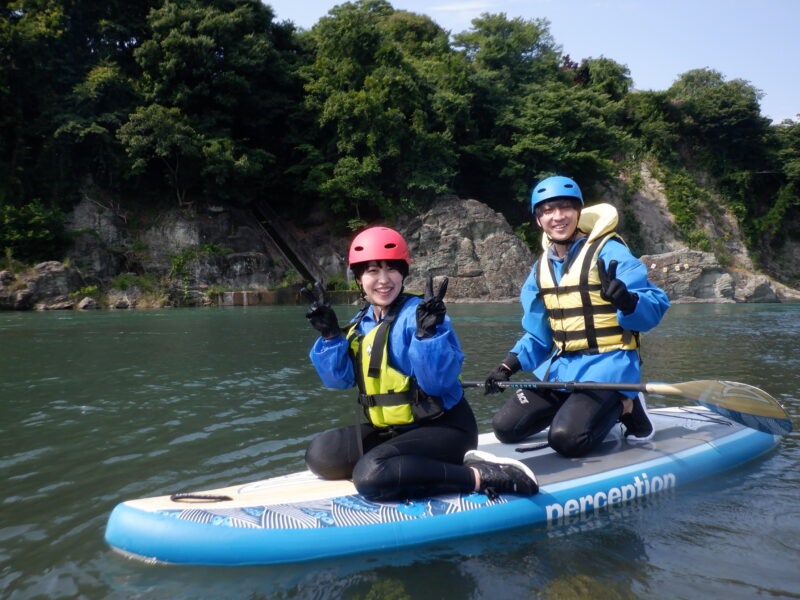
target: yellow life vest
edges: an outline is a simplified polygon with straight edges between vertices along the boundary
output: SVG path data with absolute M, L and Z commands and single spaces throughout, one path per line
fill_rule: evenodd
M 348 328 L 346 335 L 355 370 L 357 384 L 360 392 L 358 400 L 370 422 L 377 427 L 385 427 L 412 424 L 422 420 L 434 418 L 442 414 L 443 410 L 441 398 L 430 396 L 418 387 L 416 380 L 411 376 L 405 375 L 388 364 L 388 342 L 390 328 L 403 305 L 413 295 L 404 293 L 395 302 L 386 317 L 363 337 L 359 332 L 358 327 L 369 305 L 364 308 L 353 324 Z
M 638 348 L 638 334 L 622 328 L 617 319 L 615 306 L 601 297 L 600 277 L 597 262 L 601 249 L 612 238 L 624 242 L 615 232 L 618 217 L 616 209 L 607 203 L 583 209 L 577 226 L 583 231 L 589 231 L 587 240 L 570 264 L 566 265 L 560 281 L 556 284 L 552 265 L 548 257 L 549 241 L 543 236 L 544 252 L 539 262 L 537 273 L 539 292 L 547 310 L 548 321 L 553 332 L 553 340 L 560 353 L 566 352 L 601 353 L 617 350 L 632 350 Z

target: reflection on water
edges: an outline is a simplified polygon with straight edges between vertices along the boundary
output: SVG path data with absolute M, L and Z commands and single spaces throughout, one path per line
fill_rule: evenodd
M 306 357 L 313 336 L 299 307 L 251 307 L 231 309 L 77 313 L 0 313 L 0 470 L 4 491 L 0 519 L 0 598 L 386 598 L 611 597 L 786 596 L 800 594 L 796 565 L 800 555 L 800 511 L 796 500 L 800 482 L 798 433 L 786 436 L 776 451 L 754 463 L 672 494 L 609 510 L 549 529 L 529 529 L 384 555 L 291 566 L 226 569 L 145 565 L 113 555 L 102 541 L 103 528 L 111 508 L 122 499 L 195 489 L 205 489 L 300 470 L 307 441 L 318 431 L 352 420 L 352 392 L 323 390 Z M 678 382 L 696 379 L 730 379 L 764 388 L 784 404 L 800 430 L 800 357 L 796 342 L 800 328 L 800 305 L 684 305 L 671 308 L 662 326 L 643 337 L 644 381 Z M 518 305 L 451 305 L 449 309 L 466 354 L 464 379 L 480 379 L 505 355 L 520 333 Z M 504 397 L 467 393 L 484 430 Z M 680 398 L 652 398 L 653 405 L 680 403 Z M 336 307 L 342 320 L 353 307 Z

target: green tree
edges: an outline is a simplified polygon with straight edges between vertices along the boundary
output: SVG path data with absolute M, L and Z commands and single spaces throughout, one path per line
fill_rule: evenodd
M 715 177 L 718 186 L 728 204 L 736 215 L 747 237 L 749 246 L 755 248 L 761 235 L 759 219 L 769 211 L 781 186 L 781 180 L 767 175 L 776 167 L 770 147 L 773 142 L 769 121 L 761 115 L 759 100 L 762 93 L 747 82 L 740 79 L 726 80 L 720 72 L 709 69 L 696 69 L 681 75 L 666 93 L 678 109 L 679 129 L 686 152 Z
M 629 147 L 629 137 L 621 126 L 622 108 L 619 103 L 609 101 L 607 95 L 590 88 L 577 87 L 554 81 L 540 86 L 532 86 L 527 94 L 505 112 L 500 123 L 510 134 L 508 143 L 498 145 L 496 149 L 505 165 L 498 175 L 507 178 L 514 196 L 522 200 L 525 212 L 532 182 L 544 176 L 556 173 L 566 174 L 576 179 L 588 190 L 593 183 L 611 178 L 618 170 L 615 159 L 625 154 Z
M 578 81 L 600 92 L 608 95 L 612 101 L 621 101 L 628 93 L 632 84 L 632 80 L 628 67 L 605 57 L 601 57 L 596 59 L 592 58 L 583 59 L 576 75 Z
M 117 131 L 135 105 L 137 98 L 132 86 L 130 77 L 122 72 L 118 62 L 108 61 L 91 67 L 82 82 L 76 84 L 69 96 L 65 98 L 65 111 L 57 117 L 53 124 L 58 126 L 53 133 L 53 138 L 62 152 L 73 156 L 73 161 L 76 171 L 90 177 L 91 181 L 101 185 L 108 190 L 116 190 L 127 174 L 123 150 L 116 136 Z
M 677 107 L 670 101 L 665 92 L 642 91 L 627 94 L 624 98 L 626 129 L 634 139 L 640 153 L 655 156 L 660 160 L 672 165 L 680 164 L 680 160 L 677 150 L 680 140 L 679 125 L 679 118 L 677 114 Z
M 320 169 L 315 175 L 320 182 L 318 192 L 333 212 L 369 219 L 379 215 L 387 216 L 414 209 L 446 190 L 453 173 L 455 155 L 445 117 L 437 112 L 448 106 L 444 96 L 432 101 L 436 94 L 432 79 L 419 70 L 434 55 L 447 54 L 445 33 L 428 19 L 407 13 L 397 14 L 388 2 L 381 0 L 363 0 L 336 6 L 310 30 L 314 46 L 314 61 L 305 69 L 307 104 L 316 114 L 323 139 Z
M 478 74 L 483 76 L 483 86 L 502 94 L 528 84 L 538 84 L 554 79 L 558 71 L 560 48 L 553 39 L 549 31 L 549 21 L 545 19 L 526 20 L 519 18 L 508 19 L 504 13 L 494 14 L 484 13 L 478 18 L 474 19 L 470 30 L 454 36 L 454 47 L 462 50 L 475 67 Z
M 458 130 L 456 142 L 460 152 L 458 174 L 454 181 L 455 191 L 461 195 L 483 199 L 515 221 L 520 218 L 523 198 L 522 189 L 531 183 L 532 171 L 526 177 L 527 185 L 508 175 L 524 170 L 517 165 L 508 166 L 509 149 L 516 144 L 515 113 L 534 88 L 543 88 L 549 82 L 563 79 L 559 69 L 560 46 L 556 45 L 548 29 L 550 23 L 544 19 L 525 20 L 518 18 L 510 19 L 504 14 L 484 14 L 473 20 L 471 29 L 453 36 L 453 44 L 468 62 L 471 68 L 468 85 L 469 117 L 464 128 Z
M 122 155 L 113 135 L 116 127 L 133 104 L 130 83 L 133 49 L 141 38 L 147 12 L 156 1 L 136 0 L 114 0 L 98 3 L 63 0 L 15 0 L 4 5 L 0 12 L 0 126 L 1 133 L 0 162 L 6 169 L 1 170 L 0 196 L 19 204 L 37 196 L 47 203 L 69 204 L 87 175 L 110 182 L 116 165 L 115 158 Z
M 156 104 L 152 104 L 145 107 L 140 107 L 119 130 L 118 136 L 124 145 L 129 156 L 133 161 L 131 167 L 133 173 L 145 172 L 153 160 L 160 162 L 165 170 L 170 187 L 174 192 L 179 205 L 183 205 L 186 201 L 187 190 L 198 180 L 198 168 L 202 154 L 203 138 L 192 128 L 187 117 L 176 107 L 167 108 Z
M 775 142 L 777 146 L 776 161 L 780 166 L 780 179 L 784 182 L 776 194 L 774 201 L 767 211 L 757 222 L 757 230 L 765 235 L 766 241 L 774 245 L 779 245 L 788 238 L 800 241 L 800 122 L 787 120 L 773 128 Z M 774 177 L 778 174 L 773 171 L 762 174 Z
M 60 253 L 66 241 L 63 231 L 63 213 L 57 208 L 48 207 L 37 198 L 30 202 L 18 207 L 10 204 L 0 204 L 0 253 L 6 256 L 12 256 L 17 260 L 36 262 L 44 258 L 52 258 Z
M 800 188 L 800 121 L 785 120 L 780 124 L 774 127 L 774 130 L 779 147 L 777 157 L 781 164 L 782 171 L 788 183 Z
M 516 223 L 529 219 L 528 201 L 531 185 L 537 178 L 554 173 L 568 174 L 578 179 L 587 190 L 595 183 L 616 174 L 616 162 L 630 149 L 630 140 L 624 129 L 622 100 L 628 92 L 631 81 L 627 67 L 606 58 L 584 60 L 580 67 L 561 54 L 561 49 L 551 37 L 548 20 L 509 19 L 503 14 L 485 14 L 472 22 L 472 30 L 454 36 L 454 44 L 472 64 L 471 126 L 461 145 L 461 164 L 455 186 L 459 193 L 484 199 Z
M 135 170 L 141 172 L 149 150 L 151 162 L 161 162 L 180 201 L 203 195 L 217 199 L 246 203 L 262 195 L 269 184 L 283 175 L 281 157 L 285 152 L 300 101 L 301 84 L 292 73 L 298 50 L 292 25 L 274 23 L 272 9 L 257 0 L 191 0 L 178 3 L 168 0 L 148 17 L 151 34 L 134 53 L 142 72 L 139 87 L 145 102 L 131 116 L 132 123 L 120 137 L 134 161 Z M 163 162 L 165 152 L 158 140 L 140 143 L 148 131 L 153 135 L 169 122 L 173 135 L 169 144 L 170 161 Z M 189 180 L 186 168 L 181 176 L 175 167 L 183 161 L 192 164 L 193 177 Z M 134 129 L 138 137 L 127 135 Z M 191 142 L 182 138 L 191 134 Z
M 48 118 L 49 113 L 57 109 L 58 90 L 67 75 L 57 68 L 58 54 L 62 52 L 66 18 L 60 2 L 17 1 L 5 3 L 0 10 L 0 99 L 0 158 L 2 165 L 0 185 L 0 200 L 17 204 L 23 203 L 36 196 L 42 196 L 53 176 L 53 167 L 39 172 L 37 177 L 33 177 L 52 135 L 52 125 Z
M 669 98 L 680 108 L 682 134 L 692 139 L 694 143 L 708 151 L 710 160 L 705 160 L 705 165 L 717 173 L 754 166 L 764 162 L 765 139 L 770 121 L 761 115 L 759 103 L 762 93 L 745 81 L 737 78 L 727 82 L 720 72 L 708 69 L 695 69 L 680 76 L 667 92 Z

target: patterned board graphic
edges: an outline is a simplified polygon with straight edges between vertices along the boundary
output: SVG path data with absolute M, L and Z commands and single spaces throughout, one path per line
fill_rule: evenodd
M 306 529 L 351 526 L 412 520 L 473 510 L 484 506 L 506 503 L 502 496 L 491 500 L 484 494 L 473 493 L 422 499 L 404 502 L 372 502 L 359 495 L 350 495 L 311 501 L 261 506 L 226 508 L 189 508 L 181 510 L 160 510 L 161 514 L 182 520 L 225 527 L 260 529 Z

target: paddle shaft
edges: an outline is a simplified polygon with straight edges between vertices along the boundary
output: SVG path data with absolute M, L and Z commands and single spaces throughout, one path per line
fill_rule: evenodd
M 547 389 L 555 389 L 568 391 L 586 389 L 643 392 L 659 394 L 672 394 L 683 395 L 680 389 L 673 385 L 667 384 L 641 383 L 612 383 L 590 382 L 553 382 L 531 381 L 496 381 L 497 385 L 502 388 Z M 462 381 L 462 387 L 484 387 L 484 381 Z

